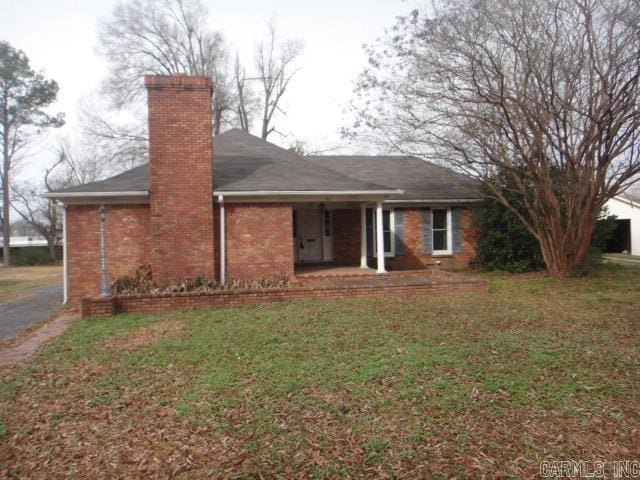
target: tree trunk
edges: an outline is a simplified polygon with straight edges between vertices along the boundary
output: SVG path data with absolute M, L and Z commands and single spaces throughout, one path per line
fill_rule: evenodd
M 3 211 L 2 217 L 3 223 L 3 263 L 5 267 L 10 266 L 10 216 L 10 199 L 9 182 L 10 170 L 9 143 L 8 120 L 7 107 L 5 104 L 5 114 L 3 132 L 3 168 L 2 189 Z
M 49 238 L 47 239 L 47 243 L 49 254 L 49 256 L 52 262 L 55 262 L 57 259 L 56 250 L 57 238 L 53 237 L 55 238 Z
M 217 108 L 213 110 L 215 111 L 214 112 L 213 134 L 215 136 L 219 135 L 221 130 L 222 116 L 222 110 Z
M 570 226 L 563 229 L 561 227 L 553 229 L 549 228 L 540 230 L 539 241 L 544 260 L 550 275 L 556 278 L 565 278 L 574 274 L 577 268 L 586 258 L 590 250 L 593 231 L 595 227 L 595 217 L 592 215 L 588 215 L 576 230 L 580 232 L 580 236 L 566 239 L 566 231 Z

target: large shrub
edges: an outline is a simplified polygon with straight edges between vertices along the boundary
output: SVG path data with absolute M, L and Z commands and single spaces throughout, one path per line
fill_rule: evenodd
M 478 233 L 478 238 L 476 248 L 476 256 L 474 262 L 479 268 L 486 270 L 498 270 L 518 273 L 545 269 L 545 265 L 539 244 L 535 238 L 518 218 L 514 212 L 492 198 L 486 198 L 472 210 L 473 221 Z M 592 239 L 592 247 L 588 256 L 576 270 L 577 275 L 588 273 L 601 261 L 601 254 L 616 227 L 615 216 L 609 215 L 605 208 L 601 213 L 596 225 Z M 517 204 L 516 200 L 512 199 L 511 204 Z M 504 195 L 509 195 L 507 190 Z M 520 211 L 524 214 L 524 208 Z
M 538 242 L 513 212 L 495 200 L 486 198 L 472 212 L 473 221 L 478 231 L 475 262 L 477 266 L 485 270 L 498 270 L 512 272 L 523 272 L 543 269 L 545 265 Z
M 62 256 L 62 247 L 60 246 L 56 247 L 56 258 L 52 260 L 48 248 L 43 246 L 28 246 L 30 247 L 16 248 L 11 248 L 11 262 L 13 266 L 31 266 L 52 265 L 58 263 Z

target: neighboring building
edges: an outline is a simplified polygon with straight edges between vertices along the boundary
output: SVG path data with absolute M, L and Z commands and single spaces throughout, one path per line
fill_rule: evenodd
M 47 247 L 48 245 L 47 240 L 38 233 L 33 226 L 24 221 L 19 220 L 11 224 L 11 232 L 10 243 L 11 251 L 17 251 L 24 248 L 33 247 Z M 4 249 L 4 242 L 2 237 L 0 235 L 0 257 L 2 256 Z
M 154 279 L 159 282 L 204 274 L 221 280 L 270 278 L 280 276 L 294 277 L 297 266 L 325 262 L 341 265 L 374 267 L 379 274 L 389 269 L 422 268 L 437 261 L 454 266 L 465 266 L 474 255 L 474 238 L 467 207 L 480 198 L 473 179 L 412 157 L 368 156 L 300 156 L 237 129 L 213 138 L 211 132 L 211 81 L 204 77 L 176 76 L 146 76 L 145 83 L 148 91 L 149 115 L 150 163 L 103 181 L 53 192 L 47 195 L 65 203 L 65 292 L 72 301 L 99 293 L 100 264 L 99 205 L 107 206 L 106 229 L 107 264 L 111 278 L 133 274 L 139 265 L 150 265 Z
M 634 255 L 640 255 L 640 198 L 627 194 L 621 194 L 608 201 L 606 204 L 608 214 L 616 216 L 617 227 L 611 239 L 608 243 L 606 250 L 611 253 L 620 253 L 625 252 Z
M 10 243 L 11 249 L 17 248 L 34 247 L 47 247 L 48 245 L 47 241 L 44 237 L 36 236 L 10 236 Z M 0 249 L 4 248 L 3 247 L 3 240 L 4 239 L 0 238 Z

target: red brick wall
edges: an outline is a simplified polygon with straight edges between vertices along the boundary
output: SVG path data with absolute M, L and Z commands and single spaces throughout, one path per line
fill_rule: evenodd
M 335 210 L 332 212 L 333 216 L 333 237 L 334 259 L 335 263 L 344 265 L 359 266 L 361 249 L 360 245 L 361 231 L 361 214 L 359 209 L 351 209 L 347 210 Z
M 474 258 L 475 254 L 475 233 L 472 226 L 470 215 L 468 210 L 463 210 L 461 221 L 462 231 L 462 252 L 444 256 L 434 256 L 422 253 L 422 213 L 420 208 L 404 208 L 405 216 L 404 215 L 405 228 L 405 255 L 388 258 L 386 262 L 392 269 L 417 268 L 440 261 L 443 266 L 454 268 L 463 268 L 468 266 L 470 260 Z
M 147 76 L 144 81 L 148 91 L 151 225 L 151 260 L 154 280 L 159 281 L 204 274 L 215 277 L 214 221 L 212 192 L 213 188 L 211 109 L 211 78 L 176 75 L 172 76 Z
M 271 278 L 284 275 L 292 277 L 294 263 L 292 229 L 292 210 L 291 205 L 275 204 L 226 204 L 226 255 L 227 279 L 246 280 L 265 278 Z
M 487 281 L 466 278 L 431 284 L 385 285 L 361 285 L 334 287 L 297 287 L 277 289 L 222 291 L 203 293 L 185 293 L 150 295 L 122 296 L 107 300 L 96 298 L 87 298 L 82 300 L 81 316 L 109 316 L 115 313 L 135 312 L 156 313 L 169 311 L 176 308 L 225 307 L 244 304 L 294 300 L 307 298 L 328 299 L 361 296 L 379 296 L 386 295 L 401 296 L 459 292 L 483 292 L 487 290 Z
M 77 303 L 83 296 L 100 294 L 100 246 L 98 206 L 77 206 L 69 205 L 67 209 L 67 245 L 69 289 L 70 302 Z M 110 279 L 125 275 L 133 275 L 140 264 L 150 263 L 149 227 L 149 205 L 108 205 L 105 224 L 107 263 Z

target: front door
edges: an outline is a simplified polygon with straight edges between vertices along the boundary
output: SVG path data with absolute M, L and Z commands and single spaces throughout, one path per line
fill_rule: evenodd
M 300 210 L 296 212 L 297 227 L 298 259 L 301 262 L 322 261 L 322 218 L 320 210 Z

